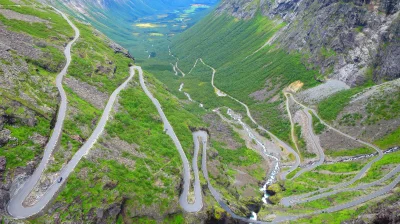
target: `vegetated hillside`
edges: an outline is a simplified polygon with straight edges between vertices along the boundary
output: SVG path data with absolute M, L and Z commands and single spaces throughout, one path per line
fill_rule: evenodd
M 263 220 L 270 220 L 275 214 L 295 215 L 329 207 L 367 195 L 379 187 L 375 186 L 364 191 L 346 192 L 286 209 L 260 202 L 264 193 L 259 190 L 271 170 L 270 163 L 244 128 L 226 117 L 227 106 L 245 115 L 244 107 L 228 97 L 216 97 L 211 81 L 212 70 L 207 64 L 217 69 L 214 85 L 248 104 L 255 118 L 283 140 L 290 142 L 290 124 L 287 118 L 282 89 L 300 79 L 305 90 L 295 95 L 303 102 L 317 106 L 321 117 L 340 128 L 345 127 L 367 141 L 374 141 L 384 149 L 398 145 L 398 123 L 399 119 L 398 98 L 398 79 L 377 86 L 370 77 L 354 89 L 339 80 L 318 85 L 323 71 L 307 52 L 291 50 L 283 42 L 286 32 L 284 28 L 291 22 L 278 16 L 272 19 L 256 13 L 238 19 L 220 7 L 218 13 L 209 16 L 195 27 L 173 41 L 171 47 L 173 56 L 168 56 L 168 46 L 164 46 L 164 57 L 142 61 L 153 75 L 146 71 L 145 78 L 151 91 L 160 102 L 180 141 L 189 160 L 194 156 L 192 130 L 207 129 L 210 135 L 210 142 L 207 152 L 209 175 L 212 183 L 236 214 L 247 218 L 255 210 Z M 52 222 L 97 223 L 192 223 L 225 221 L 229 218 L 206 189 L 207 183 L 202 177 L 204 209 L 196 214 L 185 213 L 179 206 L 178 199 L 181 188 L 182 165 L 179 155 L 170 138 L 165 133 L 157 111 L 141 89 L 136 76 L 121 94 L 103 135 L 66 182 L 65 187 L 45 212 L 31 222 L 38 223 Z M 1 67 L 0 180 L 0 209 L 1 221 L 7 222 L 12 219 L 4 211 L 14 187 L 28 177 L 37 165 L 54 124 L 58 101 L 58 94 L 54 84 L 55 77 L 64 64 L 63 47 L 73 34 L 67 23 L 50 8 L 32 1 L 12 1 L 1 1 Z M 125 50 L 88 25 L 74 20 L 82 34 L 72 49 L 72 62 L 64 82 L 69 102 L 62 140 L 38 185 L 25 203 L 32 204 L 54 180 L 55 176 L 91 134 L 103 110 L 110 93 L 126 79 L 131 59 Z M 343 157 L 372 153 L 370 149 L 337 135 L 314 118 L 312 122 L 328 157 L 328 162 L 294 180 L 288 180 L 268 187 L 271 202 L 276 203 L 283 197 L 338 184 L 353 177 L 371 158 L 348 162 L 337 161 Z M 400 162 L 399 151 L 385 155 L 357 183 L 369 183 L 382 177 Z M 312 217 L 318 222 L 339 222 L 357 217 L 365 213 L 375 213 L 373 201 L 356 208 Z M 307 130 L 301 120 L 294 126 L 304 165 L 316 156 L 308 147 Z M 267 137 L 259 137 L 279 154 L 284 151 Z M 257 1 L 244 7 L 240 1 L 235 3 L 234 15 L 242 8 L 260 6 Z M 281 160 L 284 165 L 292 163 L 293 158 L 287 153 Z M 297 115 L 301 108 L 292 102 L 288 108 Z M 191 103 L 179 89 L 181 82 L 183 91 L 189 93 L 195 101 Z M 397 39 L 390 35 L 386 46 L 396 46 Z M 183 70 L 176 77 L 169 62 Z M 397 187 L 387 200 L 398 201 Z M 336 55 L 327 49 L 322 51 L 327 57 Z M 393 220 L 383 212 L 381 220 Z M 367 74 L 371 77 L 377 69 L 371 68 Z M 392 56 L 391 50 L 381 58 Z M 121 0 L 108 4 L 123 4 Z M 212 112 L 219 106 L 220 113 Z M 389 211 L 398 209 L 394 204 Z M 308 218 L 298 222 L 308 223 Z M 201 56 L 206 64 L 199 62 Z M 15 7 L 16 2 L 22 6 Z
M 63 46 L 74 34 L 72 29 L 64 19 L 49 8 L 40 6 L 43 10 L 39 11 L 32 6 L 24 7 L 12 7 L 16 3 L 12 1 L 1 1 L 0 18 L 0 40 L 1 44 L 0 55 L 0 95 L 0 165 L 0 215 L 4 216 L 6 206 L 10 197 L 10 192 L 18 179 L 24 179 L 32 173 L 38 161 L 50 134 L 57 108 L 58 100 L 58 92 L 54 84 L 56 75 L 62 68 L 66 62 L 63 53 Z M 28 2 L 34 5 L 40 7 L 36 3 Z
M 198 58 L 203 58 L 205 62 L 217 70 L 215 77 L 215 85 L 223 91 L 248 104 L 253 111 L 255 118 L 264 126 L 284 140 L 289 141 L 289 134 L 290 126 L 285 111 L 284 98 L 280 91 L 294 81 L 301 80 L 307 89 L 319 83 L 313 78 L 318 76 L 318 71 L 310 69 L 303 63 L 304 56 L 297 52 L 287 54 L 285 50 L 269 45 L 259 51 L 257 50 L 279 30 L 286 25 L 280 20 L 271 20 L 260 15 L 248 20 L 240 20 L 226 14 L 216 16 L 212 14 L 181 35 L 174 39 L 171 47 L 172 51 L 179 59 L 179 67 L 187 73 Z M 191 74 L 186 77 L 185 85 L 195 87 L 187 90 L 197 100 L 212 108 L 220 106 L 215 104 L 213 91 L 208 92 L 211 96 L 204 96 L 205 86 L 211 86 L 211 70 L 207 69 L 199 74 Z M 207 79 L 206 85 L 198 85 L 199 82 L 203 82 Z M 193 79 L 194 85 L 190 84 Z M 201 94 L 202 98 L 197 98 Z

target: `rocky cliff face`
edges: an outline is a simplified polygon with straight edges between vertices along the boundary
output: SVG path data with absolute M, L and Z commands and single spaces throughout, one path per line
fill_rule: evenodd
M 228 13 L 240 19 L 249 19 L 255 16 L 259 10 L 264 16 L 283 19 L 288 25 L 274 37 L 275 42 L 289 51 L 298 51 L 303 53 L 311 65 L 319 68 L 324 77 L 334 78 L 343 81 L 352 86 L 362 84 L 373 75 L 375 81 L 391 80 L 400 77 L 400 69 L 396 61 L 399 61 L 399 23 L 398 18 L 400 5 L 400 1 L 396 0 L 373 1 L 349 0 L 344 1 L 334 0 L 278 0 L 274 1 L 224 0 L 218 8 L 217 13 Z
M 382 39 L 385 44 L 381 45 L 378 50 L 378 54 L 373 63 L 374 71 L 374 80 L 383 80 L 387 79 L 390 80 L 395 79 L 400 77 L 400 64 L 398 63 L 400 60 L 400 18 L 396 18 L 391 25 L 388 30 L 388 32 L 386 32 L 382 35 Z

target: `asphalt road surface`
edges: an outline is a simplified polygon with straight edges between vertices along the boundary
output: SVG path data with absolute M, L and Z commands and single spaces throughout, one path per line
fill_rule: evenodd
M 164 124 L 164 130 L 170 137 L 173 141 L 181 157 L 183 164 L 183 181 L 184 181 L 182 194 L 180 196 L 179 201 L 182 208 L 187 212 L 197 212 L 201 210 L 203 206 L 203 203 L 201 189 L 198 170 L 197 163 L 197 154 L 196 150 L 193 159 L 193 169 L 195 178 L 194 183 L 194 195 L 195 199 L 194 203 L 189 203 L 188 199 L 190 187 L 190 167 L 189 162 L 178 138 L 176 135 L 172 126 L 169 122 L 167 118 L 162 109 L 162 107 L 158 100 L 156 99 L 148 89 L 145 83 L 141 67 L 135 66 L 134 68 L 139 71 L 139 75 L 140 83 L 142 88 L 146 94 L 154 104 Z

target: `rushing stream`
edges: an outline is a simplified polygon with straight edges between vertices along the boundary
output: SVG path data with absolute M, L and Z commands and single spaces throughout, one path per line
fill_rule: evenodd
M 227 113 L 232 119 L 233 119 L 239 123 L 247 133 L 249 137 L 257 143 L 263 150 L 264 155 L 265 155 L 275 161 L 275 163 L 274 167 L 267 180 L 263 186 L 260 190 L 264 192 L 263 201 L 265 203 L 267 203 L 267 200 L 269 196 L 266 192 L 268 186 L 272 184 L 276 181 L 276 177 L 279 172 L 280 168 L 279 163 L 279 159 L 276 157 L 268 153 L 266 148 L 264 144 L 254 135 L 252 131 L 242 120 L 241 116 L 234 113 L 233 110 L 229 109 L 228 108 Z
M 253 220 L 257 221 L 258 215 L 257 217 L 257 213 L 253 212 L 252 213 L 252 214 L 249 219 L 252 220 Z

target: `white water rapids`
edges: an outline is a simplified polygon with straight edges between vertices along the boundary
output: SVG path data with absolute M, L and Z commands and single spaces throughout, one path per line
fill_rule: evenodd
M 276 177 L 279 172 L 280 168 L 279 163 L 279 159 L 276 157 L 268 153 L 266 148 L 264 144 L 253 134 L 251 129 L 240 119 L 242 119 L 240 115 L 236 115 L 231 109 L 227 109 L 227 114 L 233 119 L 239 123 L 248 134 L 249 137 L 257 143 L 263 150 L 264 155 L 265 155 L 275 161 L 275 165 L 273 170 L 269 175 L 268 179 L 260 190 L 264 192 L 263 202 L 267 204 L 267 199 L 269 196 L 266 192 L 268 186 L 275 182 L 276 181 Z

